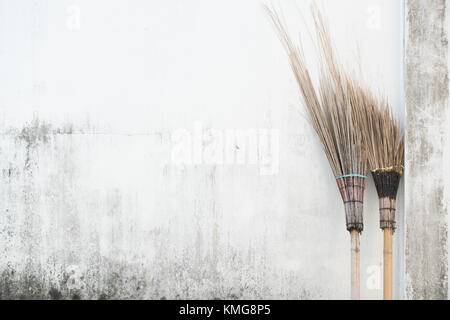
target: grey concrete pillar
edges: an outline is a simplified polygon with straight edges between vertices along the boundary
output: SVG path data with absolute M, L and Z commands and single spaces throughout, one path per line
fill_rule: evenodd
M 448 125 L 447 117 L 449 98 L 448 67 L 448 5 L 450 1 L 444 0 L 406 0 L 405 59 L 406 119 L 406 140 L 407 150 L 406 154 L 405 189 L 405 299 L 448 299 L 447 218 L 444 185 L 449 185 L 450 181 L 445 181 L 444 168 L 450 165 L 445 159 L 446 138 Z

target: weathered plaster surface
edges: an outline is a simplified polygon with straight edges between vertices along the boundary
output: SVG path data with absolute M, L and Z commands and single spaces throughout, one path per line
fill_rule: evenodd
M 406 183 L 405 200 L 406 241 L 405 245 L 406 287 L 406 297 L 414 299 L 448 299 L 448 268 L 447 261 L 448 247 L 447 240 L 448 236 L 447 209 L 444 199 L 444 185 L 449 182 L 442 169 L 449 164 L 444 159 L 444 150 L 447 142 L 446 135 L 449 129 L 447 118 L 449 100 L 448 57 L 448 1 L 444 0 L 434 1 L 406 0 L 406 142 L 407 146 L 405 179 Z
M 20 130 L 11 130 L 3 134 L 0 140 L 0 160 L 2 164 L 0 210 L 0 299 L 131 299 L 296 298 L 301 299 L 345 296 L 346 282 L 335 268 L 341 260 L 342 250 L 335 245 L 322 245 L 320 251 L 312 250 L 306 238 L 323 244 L 323 230 L 313 234 L 310 228 L 333 224 L 316 196 L 305 209 L 296 194 L 306 187 L 282 174 L 282 178 L 259 176 L 257 168 L 227 168 L 212 166 L 173 166 L 170 162 L 171 132 L 158 132 L 141 135 L 83 133 L 76 129 L 55 129 L 47 123 L 36 119 Z M 336 237 L 346 244 L 347 236 L 343 222 L 343 215 L 338 215 L 335 222 L 342 222 L 342 230 Z M 302 256 L 320 260 L 318 264 L 304 264 Z M 318 182 L 309 184 L 306 188 L 320 188 Z M 333 292 L 337 280 L 342 289 Z M 310 214 L 311 209 L 318 210 L 314 216 Z M 332 199 L 338 203 L 338 193 Z M 305 147 L 312 147 L 303 140 Z
M 185 298 L 348 299 L 350 290 L 350 237 L 345 228 L 344 209 L 332 174 L 317 138 L 300 110 L 299 94 L 284 52 L 265 15 L 259 0 L 132 1 L 118 0 L 75 1 L 43 0 L 0 0 L 0 299 L 164 299 Z M 238 129 L 276 129 L 279 134 L 279 168 L 273 175 L 261 175 L 258 166 L 247 162 L 231 164 L 174 164 L 171 158 L 173 147 L 172 134 L 180 128 L 192 133 L 195 121 L 221 132 Z M 338 1 L 326 0 L 339 43 L 360 30 L 363 57 L 371 68 L 383 75 L 380 87 L 386 87 L 394 107 L 399 107 L 398 40 L 392 31 L 397 29 L 399 1 L 381 1 L 380 20 L 371 0 Z M 381 297 L 382 234 L 378 226 L 378 201 L 373 183 L 369 178 L 365 198 L 365 229 L 361 238 L 361 297 L 377 299 Z M 245 158 L 245 143 L 238 139 L 232 151 Z M 403 210 L 403 193 L 399 191 L 399 217 Z M 302 29 L 296 10 L 285 10 L 295 14 L 293 21 Z M 347 14 L 351 10 L 359 18 L 350 22 Z M 79 29 L 76 23 L 76 12 L 81 14 Z M 212 144 L 208 134 L 201 144 Z M 297 1 L 309 12 L 305 1 Z

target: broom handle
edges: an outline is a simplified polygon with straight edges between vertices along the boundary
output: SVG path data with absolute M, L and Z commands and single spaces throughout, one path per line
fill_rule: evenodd
M 360 245 L 359 232 L 356 230 L 352 230 L 351 233 L 351 300 L 360 300 Z
M 383 232 L 384 232 L 384 252 L 383 256 L 384 268 L 383 277 L 384 281 L 383 286 L 383 292 L 384 300 L 393 300 L 393 283 L 392 278 L 393 280 L 392 257 L 392 238 L 393 232 L 392 228 L 385 228 Z

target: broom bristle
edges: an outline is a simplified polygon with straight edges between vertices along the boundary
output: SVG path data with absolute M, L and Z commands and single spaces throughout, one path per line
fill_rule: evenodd
M 328 29 L 320 12 L 316 7 L 312 7 L 312 11 L 318 43 L 320 62 L 320 76 L 319 85 L 315 86 L 312 80 L 310 72 L 301 46 L 295 44 L 278 12 L 273 8 L 265 6 L 266 10 L 274 25 L 279 37 L 287 52 L 291 67 L 303 97 L 312 125 L 321 141 L 330 165 L 335 177 L 339 177 L 350 174 L 365 175 L 367 168 L 367 154 L 364 149 L 365 147 L 362 133 L 359 129 L 358 114 L 362 112 L 364 101 L 360 96 L 359 89 L 351 75 L 345 72 L 335 53 Z
M 361 127 L 364 137 L 364 141 L 367 147 L 368 154 L 369 168 L 372 171 L 378 171 L 382 172 L 393 171 L 397 172 L 401 175 L 403 170 L 404 156 L 404 136 L 399 122 L 394 115 L 388 103 L 382 98 L 378 98 L 367 92 L 368 96 L 366 97 L 367 105 L 364 114 L 360 115 Z
M 369 164 L 379 199 L 380 219 L 380 227 L 383 229 L 389 228 L 395 231 L 396 227 L 396 198 L 403 170 L 404 154 L 404 138 L 399 122 L 394 116 L 389 106 L 384 100 L 372 97 L 367 100 L 372 102 L 366 108 L 366 113 L 361 116 L 361 127 L 364 133 L 364 139 L 367 147 Z
M 318 87 L 314 84 L 301 46 L 295 44 L 280 16 L 275 9 L 266 6 L 267 11 L 287 52 L 292 70 L 299 86 L 311 122 L 322 144 L 332 170 L 335 176 L 345 206 L 347 230 L 362 232 L 363 228 L 363 201 L 365 185 L 365 176 L 367 169 L 367 153 L 365 149 L 364 138 L 359 126 L 359 120 L 364 109 L 365 103 L 364 96 L 361 92 L 361 88 L 350 74 L 345 71 L 335 53 L 328 28 L 319 10 L 313 5 L 312 11 L 317 39 L 317 47 L 319 52 L 320 76 Z

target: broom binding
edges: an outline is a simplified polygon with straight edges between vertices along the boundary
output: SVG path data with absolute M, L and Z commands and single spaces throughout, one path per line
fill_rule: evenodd
M 394 199 L 387 197 L 383 197 L 385 198 L 379 198 L 379 202 L 380 222 L 380 228 L 382 229 L 391 228 L 394 232 L 396 228 L 396 219 L 395 215 L 396 211 L 396 199 Z
M 350 232 L 354 230 L 358 231 L 360 234 L 363 230 L 363 205 L 365 185 L 365 180 L 364 176 L 360 175 L 349 175 L 336 179 L 341 196 L 344 203 L 346 220 L 347 230 Z
M 391 228 L 394 232 L 396 228 L 396 220 L 395 216 L 396 210 L 396 198 L 400 181 L 402 175 L 403 167 L 399 166 L 395 167 L 394 166 L 385 168 L 372 170 L 372 176 L 376 187 L 379 200 L 380 224 L 381 229 Z
M 379 198 L 383 198 L 387 197 L 392 199 L 396 198 L 399 185 L 402 174 L 402 167 L 392 167 L 390 168 L 376 169 L 371 171 L 374 182 L 376 187 L 377 193 Z

